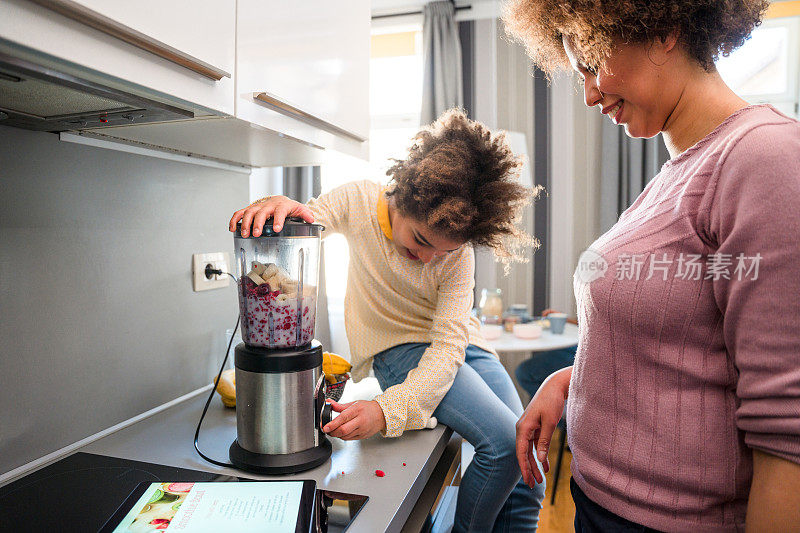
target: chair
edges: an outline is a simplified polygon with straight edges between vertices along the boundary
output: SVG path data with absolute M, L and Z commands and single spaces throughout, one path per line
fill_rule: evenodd
M 566 438 L 567 434 L 566 429 L 566 421 L 565 417 L 562 417 L 557 426 L 561 430 L 561 435 L 559 441 L 559 448 L 555 468 L 553 480 L 553 484 L 550 501 L 551 505 L 554 505 L 557 491 L 564 451 L 566 447 Z

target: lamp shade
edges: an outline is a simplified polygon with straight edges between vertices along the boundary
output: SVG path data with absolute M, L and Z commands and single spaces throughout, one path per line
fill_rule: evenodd
M 521 132 L 508 131 L 506 135 L 513 152 L 519 156 L 524 156 L 525 161 L 519 175 L 519 183 L 528 188 L 533 188 L 534 185 L 532 172 L 527 147 L 527 139 L 525 134 Z

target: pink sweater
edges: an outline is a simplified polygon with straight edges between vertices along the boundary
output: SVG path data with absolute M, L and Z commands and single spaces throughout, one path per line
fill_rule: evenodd
M 624 518 L 663 531 L 724 532 L 743 530 L 752 471 L 753 447 L 800 464 L 800 124 L 765 104 L 739 110 L 700 142 L 668 162 L 616 224 L 583 255 L 574 279 L 581 334 L 570 386 L 567 413 L 573 477 L 590 499 Z M 608 271 L 600 275 L 604 260 Z

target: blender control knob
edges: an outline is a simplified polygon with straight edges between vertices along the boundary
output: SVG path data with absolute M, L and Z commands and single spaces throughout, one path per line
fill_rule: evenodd
M 321 415 L 320 424 L 320 429 L 329 423 L 332 419 L 332 409 L 330 404 L 326 402 L 323 407 Z

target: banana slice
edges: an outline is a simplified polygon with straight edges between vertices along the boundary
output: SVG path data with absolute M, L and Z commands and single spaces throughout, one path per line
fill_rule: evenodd
M 251 270 L 247 275 L 247 277 L 251 279 L 256 285 L 261 285 L 265 283 L 265 280 L 261 278 L 258 274 Z
M 260 274 L 265 280 L 272 277 L 279 273 L 279 269 L 278 266 L 272 263 L 265 264 L 265 271 Z
M 296 293 L 298 288 L 299 283 L 297 281 L 290 279 L 284 279 L 279 285 L 281 292 L 289 294 L 292 293 Z
M 257 261 L 253 261 L 252 264 L 252 272 L 259 276 L 263 279 L 263 275 L 267 267 L 263 264 Z
M 268 283 L 270 287 L 271 290 L 276 291 L 274 290 L 279 290 L 281 280 L 276 276 L 271 276 L 273 277 L 265 278 L 266 283 Z

